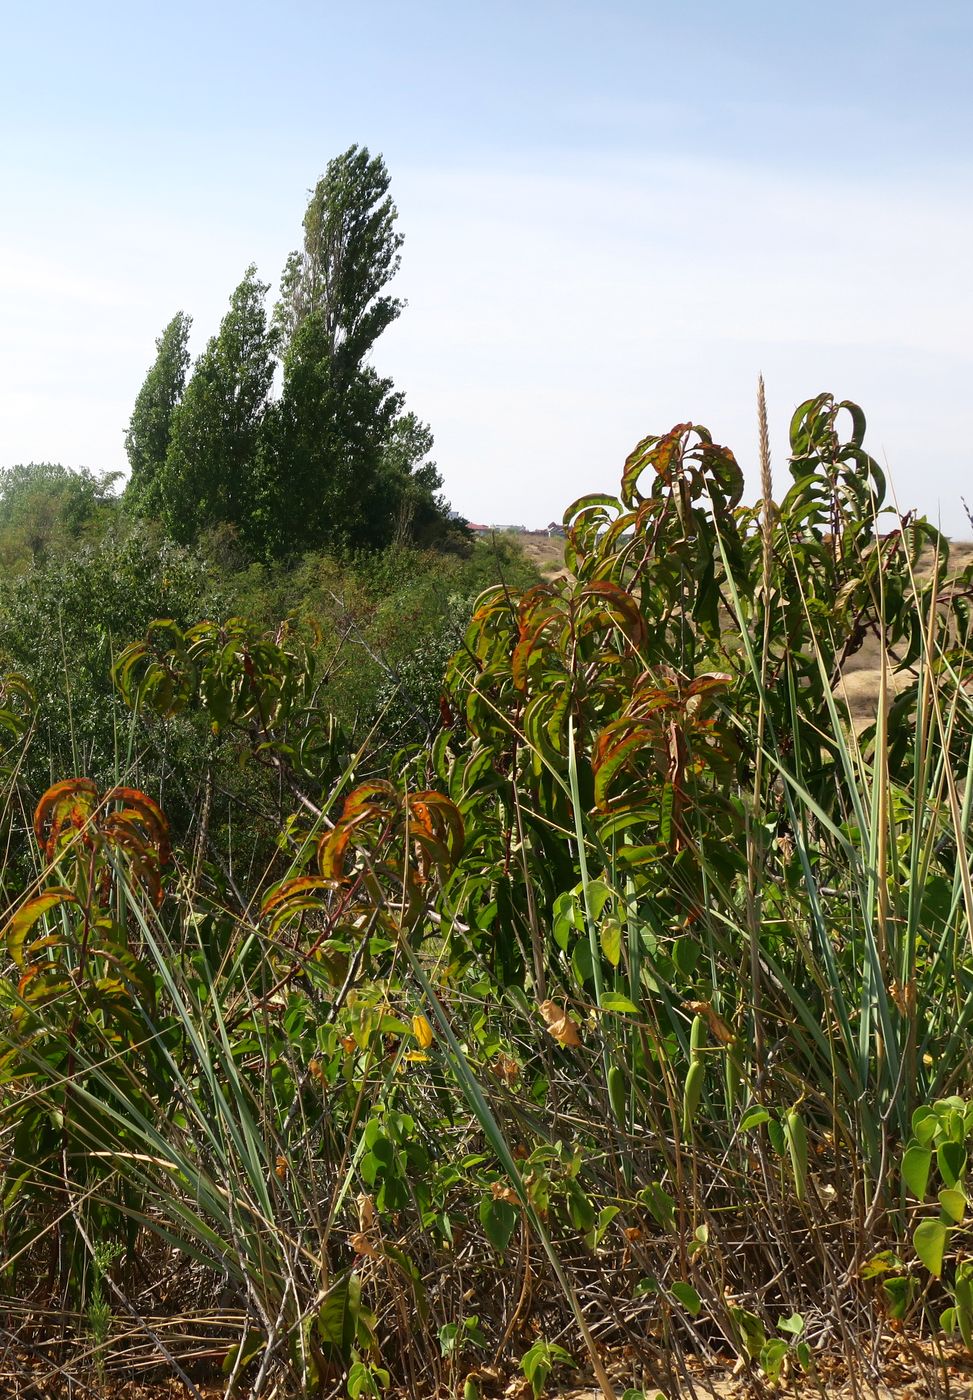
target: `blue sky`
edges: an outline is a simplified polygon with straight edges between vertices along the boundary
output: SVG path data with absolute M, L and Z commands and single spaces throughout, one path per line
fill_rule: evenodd
M 623 456 L 640 436 L 688 418 L 704 423 L 750 467 L 755 456 L 754 384 L 760 370 L 767 378 L 777 484 L 784 486 L 787 418 L 798 401 L 828 388 L 865 406 L 872 451 L 889 465 L 899 498 L 969 536 L 959 497 L 973 501 L 973 447 L 963 418 L 973 377 L 973 185 L 971 173 L 973 7 L 967 3 L 658 3 L 276 4 L 67 4 L 39 2 L 32 8 L 5 2 L 0 80 L 0 464 L 47 458 L 99 468 L 124 467 L 123 430 L 162 325 L 180 308 L 194 316 L 194 350 L 215 331 L 231 291 L 251 259 L 274 287 L 287 252 L 298 243 L 306 193 L 332 156 L 356 140 L 385 155 L 406 241 L 398 290 L 410 303 L 375 356 L 433 430 L 449 499 L 474 520 L 544 524 L 583 491 L 615 487 Z

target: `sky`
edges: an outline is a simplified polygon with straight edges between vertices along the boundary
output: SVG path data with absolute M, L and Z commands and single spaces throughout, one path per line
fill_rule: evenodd
M 624 457 L 639 438 L 694 420 L 735 451 L 756 497 L 756 379 L 766 377 L 776 493 L 786 490 L 788 419 L 798 403 L 825 390 L 862 404 L 869 422 L 866 446 L 889 470 L 900 507 L 921 509 L 954 536 L 973 536 L 960 497 L 973 504 L 973 439 L 964 422 L 973 379 L 973 7 L 968 0 L 815 0 L 666 0 L 525 0 L 320 3 L 199 0 L 156 4 L 0 0 L 0 466 L 33 459 L 123 471 L 125 427 L 160 331 L 179 309 L 192 315 L 194 354 L 217 329 L 232 290 L 252 261 L 275 292 L 286 254 L 299 243 L 306 197 L 332 157 L 357 142 L 385 155 L 405 243 L 395 291 L 409 303 L 373 357 L 433 431 L 447 498 L 475 522 L 545 526 L 585 491 L 616 490 Z

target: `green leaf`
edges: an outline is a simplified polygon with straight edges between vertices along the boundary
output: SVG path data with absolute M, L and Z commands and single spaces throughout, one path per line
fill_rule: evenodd
M 584 987 L 589 982 L 593 980 L 594 974 L 591 946 L 586 938 L 575 943 L 571 959 L 572 970 L 580 986 Z
M 603 921 L 600 930 L 600 942 L 603 955 L 612 967 L 618 967 L 620 960 L 621 952 L 622 930 L 620 922 L 612 916 Z
M 684 935 L 676 939 L 672 948 L 672 959 L 675 967 L 682 977 L 688 980 L 692 978 L 701 952 L 701 946 L 698 940 L 688 935 Z
M 947 1187 L 955 1187 L 960 1183 L 965 1175 L 967 1160 L 965 1146 L 958 1142 L 943 1142 L 937 1149 L 937 1163 L 942 1179 Z
M 935 1137 L 938 1124 L 938 1116 L 933 1108 L 926 1106 L 922 1106 L 915 1111 L 912 1117 L 912 1128 L 915 1139 L 920 1146 L 929 1146 Z
M 764 1343 L 759 1352 L 758 1363 L 761 1369 L 769 1379 L 776 1380 L 779 1376 L 789 1349 L 786 1341 L 780 1338 L 775 1338 Z
M 902 1160 L 902 1175 L 906 1185 L 916 1199 L 920 1201 L 925 1200 L 932 1158 L 931 1147 L 912 1145 L 906 1151 Z
M 488 1239 L 498 1253 L 503 1254 L 508 1246 L 517 1222 L 517 1212 L 511 1204 L 501 1199 L 495 1199 L 491 1196 L 485 1196 L 481 1202 L 479 1210 L 479 1218 Z
M 741 1121 L 739 1131 L 743 1132 L 751 1130 L 771 1120 L 771 1115 L 764 1107 L 756 1106 L 748 1110 Z
M 596 1226 L 589 1234 L 587 1242 L 591 1248 L 596 1248 L 603 1238 L 610 1224 L 620 1212 L 620 1206 L 606 1206 L 599 1212 Z
M 941 1275 L 944 1255 L 949 1235 L 949 1231 L 945 1222 L 940 1219 L 926 1219 L 918 1225 L 913 1236 L 913 1243 L 917 1254 L 929 1273 L 936 1277 Z
M 265 1339 L 258 1333 L 251 1331 L 248 1335 L 246 1343 L 230 1348 L 222 1364 L 222 1373 L 228 1376 L 238 1362 L 241 1370 L 250 1364 L 263 1350 L 266 1344 Z
M 945 1188 L 939 1192 L 939 1201 L 943 1212 L 950 1224 L 960 1224 L 964 1217 L 967 1203 L 964 1191 L 955 1187 L 953 1188 Z
M 577 898 L 572 891 L 561 895 L 555 899 L 553 909 L 553 933 L 555 941 L 562 950 L 566 952 L 570 944 L 572 933 L 582 931 L 584 926 L 583 915 Z
M 731 1306 L 729 1310 L 732 1319 L 737 1329 L 743 1349 L 752 1360 L 757 1358 L 766 1341 L 766 1337 L 762 1323 L 759 1317 L 747 1309 Z
M 601 1010 L 624 1014 L 639 1014 L 640 1010 L 629 998 L 620 993 L 612 991 L 605 991 L 601 999 Z
M 349 1361 L 356 1337 L 360 1310 L 361 1285 L 356 1273 L 352 1271 L 334 1282 L 318 1313 L 317 1324 L 320 1339 L 345 1364 Z
M 701 1310 L 702 1305 L 700 1297 L 696 1290 L 687 1282 L 678 1281 L 672 1284 L 670 1288 L 672 1294 L 692 1317 L 697 1317 Z
M 803 1332 L 805 1324 L 803 1316 L 795 1312 L 788 1318 L 781 1320 L 777 1325 L 779 1331 L 797 1337 Z
M 903 1276 L 884 1280 L 882 1284 L 882 1290 L 885 1296 L 887 1309 L 890 1317 L 896 1320 L 903 1320 L 915 1295 L 915 1282 L 911 1277 Z
M 595 1207 L 577 1181 L 572 1179 L 566 1182 L 568 1214 L 574 1228 L 582 1233 L 589 1231 L 594 1225 L 596 1217 Z
M 866 1279 L 874 1278 L 901 1267 L 901 1262 L 894 1252 L 887 1250 L 879 1253 L 862 1265 L 860 1271 L 861 1278 Z
M 360 1396 L 379 1397 L 381 1393 L 372 1374 L 371 1368 L 360 1360 L 355 1360 L 349 1370 L 346 1385 L 349 1400 L 360 1400 Z
M 675 1201 L 662 1187 L 659 1182 L 652 1182 L 640 1193 L 640 1197 L 663 1230 L 670 1231 L 675 1228 Z
M 587 904 L 590 909 L 592 919 L 598 920 L 601 916 L 608 901 L 613 897 L 614 891 L 603 880 L 593 879 L 588 882 L 587 893 Z
M 574 1358 L 565 1350 L 559 1346 L 542 1339 L 535 1343 L 521 1358 L 520 1366 L 531 1387 L 534 1397 L 539 1396 L 544 1389 L 549 1375 L 554 1366 L 558 1364 L 576 1366 Z

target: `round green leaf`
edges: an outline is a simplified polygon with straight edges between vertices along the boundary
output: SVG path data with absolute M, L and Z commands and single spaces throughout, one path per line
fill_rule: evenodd
M 940 1219 L 928 1219 L 921 1222 L 914 1232 L 913 1241 L 916 1252 L 926 1269 L 935 1277 L 939 1277 L 942 1270 L 943 1260 L 949 1233 L 947 1225 Z

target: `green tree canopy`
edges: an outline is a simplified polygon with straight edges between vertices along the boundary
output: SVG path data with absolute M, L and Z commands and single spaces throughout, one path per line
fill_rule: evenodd
M 277 330 L 269 329 L 264 305 L 268 286 L 259 280 L 252 264 L 231 297 L 230 310 L 197 362 L 182 399 L 172 415 L 171 439 L 159 479 L 163 520 L 174 539 L 189 540 L 202 529 L 228 523 L 247 535 L 253 506 L 257 467 L 262 447 L 262 427 L 276 366 Z
M 170 443 L 173 415 L 183 393 L 190 359 L 188 346 L 191 318 L 180 311 L 172 319 L 156 342 L 157 354 L 136 399 L 124 442 L 131 471 L 125 502 L 138 514 L 158 515 L 161 510 L 160 480 Z
M 6 571 L 15 572 L 32 564 L 42 564 L 49 554 L 66 551 L 81 538 L 96 530 L 116 501 L 114 490 L 120 473 L 95 474 L 84 468 L 74 470 L 56 463 L 31 463 L 15 465 L 0 471 L 0 564 Z
M 390 176 L 381 156 L 371 157 L 367 149 L 354 145 L 332 161 L 312 193 L 304 219 L 304 248 L 290 255 L 283 275 L 277 317 L 289 342 L 308 315 L 319 312 L 328 355 L 333 359 L 340 354 L 350 371 L 358 367 L 378 337 L 399 315 L 404 303 L 384 292 L 399 267 L 403 236 L 394 230 L 398 212 L 389 194 Z
M 434 465 L 425 461 L 432 446 L 432 432 L 413 415 L 403 413 L 404 397 L 368 361 L 377 338 L 399 315 L 404 304 L 385 290 L 399 268 L 402 237 L 396 230 L 397 211 L 389 193 L 390 177 L 381 156 L 372 157 L 366 149 L 354 145 L 332 161 L 312 193 L 304 220 L 304 248 L 291 254 L 284 271 L 276 319 L 286 339 L 283 392 L 275 424 L 274 472 L 267 482 L 267 517 L 278 507 L 276 534 L 283 548 L 382 546 L 397 538 L 430 538 L 443 528 L 447 513 L 437 494 L 442 484 Z
M 275 523 L 276 552 L 287 554 L 314 548 L 346 548 L 380 546 L 388 537 L 393 503 L 382 489 L 382 463 L 402 400 L 389 381 L 379 376 L 371 366 L 359 365 L 354 374 L 346 374 L 330 352 L 330 335 L 322 313 L 318 309 L 306 316 L 295 333 L 285 361 L 283 391 L 275 417 L 270 455 L 275 471 L 266 479 L 264 496 L 267 518 Z

